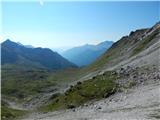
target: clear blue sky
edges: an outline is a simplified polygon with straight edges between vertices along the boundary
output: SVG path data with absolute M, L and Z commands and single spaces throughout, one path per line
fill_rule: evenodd
M 40 2 L 4 2 L 4 0 L 1 4 L 1 12 L 0 16 L 2 21 L 2 30 L 1 30 L 3 37 L 2 41 L 8 38 L 14 41 L 18 41 L 24 44 L 30 44 L 34 46 L 37 46 L 53 48 L 65 47 L 76 46 L 82 45 L 87 43 L 91 44 L 95 44 L 103 41 L 108 40 L 116 41 L 124 35 L 130 34 L 129 32 L 137 29 L 142 28 L 150 27 L 160 20 L 160 12 L 159 8 L 160 6 L 160 2 L 44 2 L 40 4 Z

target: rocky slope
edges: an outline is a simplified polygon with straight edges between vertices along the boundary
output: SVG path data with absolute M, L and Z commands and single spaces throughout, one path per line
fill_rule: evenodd
M 113 44 L 111 48 L 103 55 L 96 61 L 87 68 L 93 70 L 87 75 L 80 79 L 82 80 L 91 78 L 96 75 L 98 74 L 102 74 L 105 72 L 104 71 L 117 69 L 118 68 L 130 66 L 136 66 L 153 65 L 160 66 L 159 58 L 160 52 L 160 22 L 157 23 L 157 24 L 152 27 L 147 29 L 142 29 L 134 31 L 136 32 L 131 32 L 129 35 L 129 36 L 122 37 L 120 40 Z
M 105 99 L 104 98 L 101 100 L 93 102 L 89 102 L 77 108 L 74 108 L 70 110 L 63 110 L 54 112 L 44 113 L 35 113 L 31 114 L 22 120 L 75 120 L 79 120 L 83 119 L 87 120 L 102 119 L 108 120 L 113 119 L 122 120 L 126 119 L 131 120 L 135 119 L 136 120 L 142 119 L 147 120 L 155 120 L 160 118 L 159 113 L 160 98 L 159 94 L 160 80 L 160 73 L 159 68 L 158 70 L 156 66 L 152 66 L 148 67 L 138 67 L 134 68 L 132 67 L 122 68 L 116 72 L 120 75 L 120 79 L 117 80 L 118 84 L 121 86 L 119 90 L 114 94 Z

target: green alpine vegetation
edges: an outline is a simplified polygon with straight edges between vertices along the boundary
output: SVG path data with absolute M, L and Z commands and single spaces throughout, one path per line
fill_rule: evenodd
M 50 88 L 49 92 L 53 87 L 53 91 L 56 87 L 56 89 L 61 88 L 67 87 L 69 83 L 73 82 L 78 79 L 84 75 L 84 71 L 83 74 L 80 69 L 75 68 L 65 69 L 67 70 L 54 71 L 50 71 L 43 69 L 37 69 L 25 68 L 17 65 L 13 65 L 7 64 L 9 65 L 3 65 L 2 68 L 2 75 L 1 73 L 2 79 L 2 85 L 1 90 L 2 88 L 2 94 L 7 96 L 17 98 L 22 101 L 22 102 L 35 96 L 41 94 L 39 93 L 47 92 L 46 88 L 47 89 Z
M 52 111 L 61 109 L 74 108 L 84 104 L 90 101 L 97 100 L 107 97 L 115 93 L 117 87 L 115 81 L 117 78 L 117 74 L 114 72 L 109 71 L 101 75 L 96 76 L 91 79 L 87 80 L 83 82 L 77 82 L 77 84 L 73 86 L 71 85 L 69 89 L 63 94 L 60 94 L 53 98 L 52 102 L 44 107 L 41 107 L 40 110 L 45 111 Z
M 16 119 L 21 117 L 27 114 L 29 112 L 24 110 L 19 110 L 13 109 L 8 107 L 7 103 L 3 101 L 1 101 L 1 120 L 16 120 Z
M 9 96 L 11 96 L 20 99 L 24 99 L 26 97 L 37 94 L 38 93 L 42 91 L 40 90 L 46 87 L 52 86 L 55 84 L 50 81 L 46 80 L 47 76 L 48 76 L 49 72 L 45 70 L 33 69 L 24 70 L 21 68 L 13 69 L 17 67 L 10 66 L 6 67 L 3 66 L 2 69 L 2 85 L 1 90 L 2 88 L 2 94 Z

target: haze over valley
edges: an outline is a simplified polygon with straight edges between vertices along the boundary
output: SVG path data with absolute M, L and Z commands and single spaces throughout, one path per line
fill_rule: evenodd
M 3 24 L 1 44 L 1 119 L 4 120 L 96 120 L 100 119 L 107 120 L 156 120 L 160 119 L 160 98 L 159 94 L 160 82 L 160 29 L 159 8 L 160 2 L 156 1 L 150 2 L 126 1 L 116 2 L 109 2 L 105 1 L 97 2 L 73 2 L 34 1 L 16 1 L 2 1 L 0 4 L 2 7 L 2 16 Z

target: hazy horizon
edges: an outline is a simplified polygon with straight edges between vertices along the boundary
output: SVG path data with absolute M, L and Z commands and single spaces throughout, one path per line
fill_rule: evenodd
M 6 2 L 2 1 L 0 4 L 1 8 L 1 20 L 2 27 L 1 31 L 2 35 L 0 39 L 1 43 L 7 39 L 27 45 L 32 45 L 36 47 L 47 47 L 52 49 L 55 48 L 63 48 L 79 46 L 86 44 L 97 44 L 107 40 L 116 42 L 115 41 L 119 40 L 122 36 L 127 35 L 132 31 L 143 28 L 147 28 L 152 26 L 159 21 L 159 2 L 112 2 L 47 2 L 43 0 L 45 2 L 38 2 Z
M 97 45 L 106 41 L 102 41 L 96 44 L 88 44 L 88 43 L 80 45 L 74 46 L 69 46 L 65 47 L 67 46 L 56 47 L 52 48 L 54 47 L 50 48 L 50 49 L 55 52 L 59 52 L 57 53 L 61 54 L 66 51 L 70 49 L 78 47 L 82 47 L 86 45 Z M 31 47 L 37 48 L 38 47 L 45 48 L 49 48 L 49 47 L 35 46 L 34 46 L 30 44 L 24 44 L 18 41 L 13 41 L 10 39 L 6 39 L 3 41 L 0 42 L 2 43 L 8 40 L 9 40 L 13 42 L 15 42 L 20 45 L 28 46 L 29 45 Z M 109 42 L 111 41 L 107 40 L 105 40 Z M 112 42 L 113 42 L 113 41 L 112 40 Z

